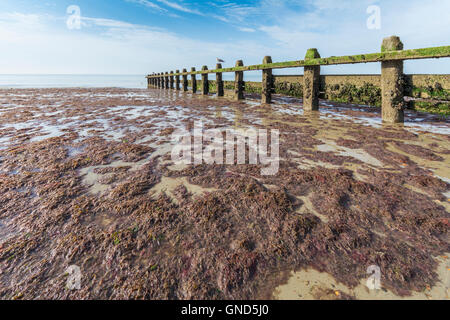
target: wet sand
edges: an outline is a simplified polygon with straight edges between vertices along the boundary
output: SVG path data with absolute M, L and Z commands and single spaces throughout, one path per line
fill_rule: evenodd
M 379 110 L 365 106 L 337 104 L 321 101 L 321 112 L 304 114 L 301 100 L 277 96 L 273 105 L 261 105 L 254 94 L 242 102 L 173 91 L 106 89 L 46 89 L 0 90 L 0 298 L 5 299 L 329 299 L 448 299 L 450 191 L 450 122 L 436 116 L 407 111 L 405 125 L 382 125 Z M 171 133 L 178 128 L 190 128 L 199 120 L 208 128 L 275 129 L 280 131 L 280 170 L 275 176 L 261 176 L 261 165 L 175 165 L 170 158 L 172 148 Z M 68 290 L 66 269 L 72 265 L 80 266 L 82 273 L 82 290 Z M 365 287 L 369 265 L 380 265 L 382 289 L 371 291 Z

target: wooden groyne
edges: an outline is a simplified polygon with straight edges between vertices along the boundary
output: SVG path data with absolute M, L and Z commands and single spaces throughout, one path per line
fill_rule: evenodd
M 245 87 L 244 76 L 244 71 L 254 71 L 259 70 L 263 71 L 262 80 L 262 103 L 266 104 L 271 103 L 274 83 L 273 69 L 297 68 L 304 67 L 303 86 L 303 106 L 305 111 L 315 111 L 319 109 L 319 101 L 321 74 L 321 66 L 381 62 L 381 96 L 382 118 L 385 123 L 400 123 L 404 121 L 404 89 L 405 83 L 403 71 L 403 61 L 408 60 L 439 58 L 450 57 L 450 46 L 435 47 L 419 49 L 403 50 L 403 45 L 399 37 L 393 36 L 383 40 L 380 53 L 362 54 L 358 55 L 322 58 L 317 49 L 308 49 L 304 60 L 273 63 L 271 57 L 267 56 L 263 58 L 263 64 L 258 65 L 244 66 L 243 60 L 238 60 L 234 68 L 222 68 L 222 64 L 217 64 L 215 70 L 208 70 L 208 66 L 203 66 L 201 72 L 192 67 L 190 73 L 185 69 L 181 72 L 154 73 L 147 76 L 149 88 L 153 87 L 160 88 L 182 90 L 178 84 L 175 89 L 173 84 L 182 82 L 183 91 L 188 91 L 188 76 L 191 76 L 191 85 L 193 93 L 197 93 L 197 84 L 196 75 L 202 75 L 202 94 L 207 95 L 209 91 L 208 74 L 216 74 L 217 96 L 224 96 L 222 73 L 235 72 L 234 91 L 234 99 L 239 100 L 244 99 L 244 91 Z

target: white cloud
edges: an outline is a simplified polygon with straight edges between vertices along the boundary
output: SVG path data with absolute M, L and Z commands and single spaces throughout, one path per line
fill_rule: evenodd
M 98 18 L 81 17 L 83 24 L 84 27 L 88 27 L 93 25 L 101 27 L 118 28 L 134 28 L 137 26 L 136 25 L 120 21 L 110 19 Z
M 161 11 L 167 11 L 166 9 L 162 8 L 156 4 L 150 1 L 146 0 L 124 0 L 127 2 L 139 4 L 149 8 L 154 9 Z
M 202 15 L 202 13 L 197 10 L 193 9 L 190 9 L 182 6 L 177 3 L 165 0 L 155 0 L 157 1 L 164 4 L 169 7 L 179 11 L 200 15 Z
M 247 32 L 252 33 L 256 31 L 255 29 L 246 27 L 239 27 L 239 30 L 243 32 Z
M 258 5 L 247 7 L 231 3 L 224 6 L 229 14 L 220 15 L 222 19 L 243 32 L 259 31 L 253 40 L 241 41 L 235 38 L 217 42 L 196 40 L 173 33 L 165 29 L 138 25 L 127 22 L 103 18 L 83 17 L 81 31 L 65 29 L 65 18 L 43 15 L 16 13 L 0 13 L 0 37 L 3 49 L 0 67 L 1 73 L 85 73 L 108 74 L 141 74 L 208 65 L 215 66 L 215 57 L 222 57 L 231 67 L 237 59 L 243 59 L 245 64 L 260 64 L 264 55 L 271 55 L 274 61 L 298 60 L 303 58 L 308 48 L 317 47 L 322 57 L 373 52 L 379 51 L 383 37 L 395 34 L 400 36 L 407 48 L 415 48 L 448 45 L 449 33 L 447 16 L 450 11 L 450 3 L 436 0 L 423 1 L 413 0 L 406 7 L 403 1 L 380 1 L 382 13 L 382 30 L 367 30 L 366 25 L 367 16 L 366 7 L 374 1 L 343 0 L 338 8 L 334 0 L 311 1 L 307 11 L 294 10 L 289 4 L 294 0 L 279 1 L 272 6 L 275 0 L 262 0 Z M 406 62 L 406 73 L 449 73 L 450 59 Z M 358 73 L 362 72 L 379 73 L 380 65 L 376 63 L 364 65 L 325 67 L 323 73 Z M 301 69 L 283 69 L 280 73 L 302 73 Z M 144 0 L 128 0 L 136 2 L 149 2 Z M 262 32 L 266 38 L 259 37 Z M 242 21 L 237 23 L 236 16 Z
M 203 15 L 201 12 L 195 9 L 191 9 L 181 5 L 175 2 L 166 0 L 154 0 L 168 7 L 182 12 L 194 14 L 199 15 Z M 163 8 L 155 3 L 147 0 L 125 0 L 126 2 L 135 3 L 149 8 L 156 9 L 160 11 L 168 12 L 168 10 L 164 8 Z M 168 14 L 171 15 L 173 14 Z
M 0 23 L 3 24 L 7 24 L 16 26 L 20 26 L 23 28 L 35 28 L 40 26 L 41 18 L 43 18 L 39 15 L 35 14 L 27 14 L 15 12 L 11 12 L 13 13 L 0 13 Z
M 248 63 L 259 63 L 261 59 L 261 52 L 269 52 L 268 48 L 256 43 L 235 41 L 217 43 L 195 40 L 180 36 L 163 29 L 137 25 L 115 20 L 89 17 L 82 17 L 83 25 L 81 30 L 74 31 L 63 28 L 56 28 L 51 24 L 56 20 L 40 16 L 33 18 L 33 29 L 27 25 L 23 26 L 18 21 L 27 17 L 20 15 L 8 15 L 8 21 L 0 17 L 0 37 L 8 49 L 3 51 L 0 63 L 0 69 L 2 73 L 41 73 L 110 74 L 146 74 L 152 72 L 159 72 L 205 65 L 215 66 L 217 55 L 230 62 L 243 58 Z M 65 26 L 65 20 L 59 19 L 60 26 Z M 90 32 L 92 28 L 96 29 L 96 33 Z M 11 23 L 12 19 L 18 23 Z
M 399 35 L 406 48 L 417 48 L 447 45 L 450 34 L 448 23 L 450 19 L 450 1 L 431 0 L 427 1 L 410 0 L 406 6 L 404 1 L 375 1 L 367 0 L 363 1 L 349 0 L 340 1 L 328 0 L 308 0 L 308 10 L 303 12 L 291 11 L 286 11 L 282 19 L 272 16 L 273 24 L 259 26 L 259 30 L 263 32 L 277 45 L 285 48 L 288 58 L 302 58 L 308 48 L 317 47 L 322 56 L 343 55 L 364 53 L 379 52 L 383 38 L 392 35 Z M 428 60 L 407 62 L 406 72 L 429 73 L 437 73 L 448 72 L 450 64 L 449 58 L 432 61 Z M 365 26 L 368 16 L 366 10 L 368 6 L 375 3 L 380 6 L 382 18 L 381 30 L 370 30 Z M 325 71 L 342 73 L 351 72 L 379 72 L 379 64 L 370 64 L 366 65 L 329 67 L 324 68 Z

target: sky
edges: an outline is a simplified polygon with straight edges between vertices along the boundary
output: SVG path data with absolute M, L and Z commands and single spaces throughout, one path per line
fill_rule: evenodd
M 303 59 L 308 48 L 317 48 L 323 57 L 379 52 L 383 37 L 399 35 L 406 49 L 450 45 L 450 0 L 255 0 L 239 1 L 217 0 L 213 1 L 179 0 L 0 0 L 0 74 L 146 74 L 195 67 L 199 69 L 204 65 L 214 69 L 217 57 L 226 60 L 225 67 L 234 66 L 236 60 L 242 59 L 246 65 L 261 63 L 264 56 L 271 55 L 274 62 Z M 405 61 L 405 73 L 450 73 L 450 58 L 437 60 Z M 380 63 L 323 67 L 322 74 L 380 73 Z M 276 72 L 287 74 L 303 73 L 301 69 L 291 69 Z

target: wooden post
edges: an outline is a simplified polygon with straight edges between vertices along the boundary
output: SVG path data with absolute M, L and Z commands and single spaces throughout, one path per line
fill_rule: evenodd
M 261 103 L 264 104 L 270 104 L 272 101 L 273 79 L 273 74 L 272 69 L 264 69 L 262 72 L 262 98 Z M 272 63 L 272 60 L 270 56 L 266 56 L 263 60 L 263 64 L 268 64 Z
M 161 74 L 162 73 L 158 73 L 157 84 L 158 88 L 161 88 L 162 87 Z
M 304 66 L 304 88 L 303 105 L 304 111 L 315 111 L 319 110 L 319 103 L 320 81 L 320 66 Z M 320 55 L 317 49 L 309 49 L 306 54 L 305 61 L 312 59 L 320 58 Z
M 224 86 L 222 73 L 216 73 L 216 82 L 217 92 L 217 96 L 222 97 L 224 96 Z M 217 65 L 216 63 L 216 69 L 222 69 L 222 64 L 218 63 Z
M 196 75 L 194 74 L 191 75 L 192 88 L 192 92 L 195 94 L 197 90 L 197 86 Z M 193 67 L 191 68 L 191 72 L 195 72 L 197 68 Z
M 403 60 L 397 60 L 395 61 L 383 61 L 381 64 L 381 79 L 382 101 L 382 120 L 386 123 L 404 123 L 404 94 L 403 71 L 403 67 L 404 65 Z M 381 51 L 383 52 L 403 50 L 403 44 L 398 36 L 392 36 L 383 40 Z
M 183 77 L 183 91 L 186 92 L 188 91 L 188 76 L 186 75 L 181 76 Z M 184 73 L 187 73 L 187 70 L 185 69 L 184 68 L 182 72 Z
M 174 75 L 173 77 L 174 72 L 172 71 L 171 70 L 169 79 L 170 83 L 170 89 L 174 89 Z
M 235 100 L 243 100 L 244 98 L 244 87 L 245 89 L 244 76 L 243 71 L 238 71 L 236 72 L 235 73 Z M 238 60 L 236 63 L 236 67 L 244 66 L 243 62 L 242 60 Z
M 165 88 L 168 89 L 169 89 L 170 84 L 169 83 L 169 76 L 168 72 L 165 72 Z
M 151 78 L 147 78 L 147 88 L 150 89 L 152 84 L 152 79 Z
M 208 74 L 206 73 L 204 74 L 202 74 L 202 94 L 204 95 L 208 95 L 209 93 L 209 85 Z M 208 67 L 207 66 L 203 66 L 202 69 L 202 71 L 207 71 L 208 69 Z
M 177 75 L 175 80 L 176 82 L 176 90 L 179 91 L 180 89 L 180 74 L 179 76 L 180 71 L 178 70 L 176 70 Z
M 160 82 L 161 80 L 161 88 L 164 89 L 165 87 L 165 82 L 164 73 L 161 73 Z

